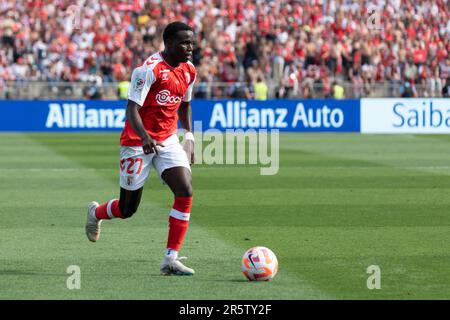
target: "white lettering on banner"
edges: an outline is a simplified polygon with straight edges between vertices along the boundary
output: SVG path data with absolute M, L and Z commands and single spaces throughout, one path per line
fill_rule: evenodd
M 329 109 L 326 105 L 320 108 L 312 109 L 305 110 L 303 103 L 299 103 L 296 107 L 292 122 L 292 127 L 297 127 L 298 123 L 301 122 L 304 128 L 310 128 L 321 128 L 319 127 L 328 128 L 332 127 L 334 128 L 338 128 L 342 126 L 344 122 L 344 112 L 339 108 Z
M 391 99 L 361 99 L 361 133 L 450 133 L 450 100 L 441 98 L 437 99 Z
M 275 111 L 275 112 L 277 116 L 276 120 L 275 127 L 279 128 L 283 128 L 287 127 L 287 123 L 285 120 L 286 117 L 288 113 L 288 110 L 283 108 L 277 108 Z
M 219 123 L 221 127 L 226 127 L 226 116 L 224 112 L 223 107 L 221 103 L 218 103 L 214 105 L 211 118 L 209 126 L 212 128 L 216 127 L 216 124 Z
M 46 128 L 87 128 L 91 129 L 102 128 L 123 128 L 125 123 L 125 109 L 93 109 L 95 108 L 86 109 L 85 104 L 81 103 L 80 104 L 74 103 L 63 103 L 62 105 L 58 103 L 49 103 L 49 111 L 46 122 Z
M 225 106 L 221 103 L 216 103 L 213 107 L 212 113 L 209 124 L 210 128 L 215 128 L 219 126 L 223 128 L 286 128 L 288 125 L 286 118 L 289 110 L 285 108 L 263 108 L 259 109 L 255 108 L 247 108 L 247 102 L 243 101 L 228 101 Z
M 49 128 L 53 127 L 56 123 L 56 126 L 60 128 L 64 127 L 63 118 L 60 105 L 54 103 L 50 103 L 49 106 L 49 112 L 46 123 L 46 127 Z

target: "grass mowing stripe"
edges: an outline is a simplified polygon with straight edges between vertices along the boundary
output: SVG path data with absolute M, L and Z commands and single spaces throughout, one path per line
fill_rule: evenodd
M 17 176 L 14 171 L 1 171 L 0 177 L 10 183 L 9 188 L 17 191 L 8 193 L 7 206 L 2 213 L 1 252 L 0 287 L 10 289 L 0 292 L 1 299 L 115 299 L 282 299 L 325 298 L 329 297 L 287 272 L 281 261 L 280 272 L 275 282 L 267 283 L 248 283 L 240 272 L 240 259 L 244 250 L 210 234 L 205 228 L 192 224 L 186 240 L 185 252 L 189 254 L 198 274 L 192 278 L 167 278 L 159 275 L 159 265 L 167 234 L 167 216 L 170 206 L 162 206 L 154 201 L 145 200 L 135 218 L 124 221 L 109 221 L 103 224 L 102 240 L 95 244 L 89 243 L 84 234 L 85 209 L 84 205 L 93 194 L 103 199 L 117 187 L 115 183 L 89 170 L 50 170 L 46 168 L 42 171 L 31 171 L 25 176 Z M 26 144 L 47 163 L 42 155 L 46 155 L 64 168 L 79 165 L 70 158 L 66 159 L 43 146 L 32 143 L 21 137 L 18 142 Z M 65 285 L 68 276 L 65 272 L 67 265 L 79 265 L 82 271 L 82 290 L 69 291 Z M 23 198 L 31 193 L 34 198 L 27 200 Z
M 445 266 L 450 263 L 449 256 L 441 251 L 432 251 L 440 239 L 445 247 L 448 222 L 445 209 L 448 205 L 447 173 L 409 170 L 410 167 L 446 167 L 449 162 L 448 141 L 429 140 L 425 142 L 412 136 L 366 136 L 351 134 L 308 135 L 281 135 L 280 173 L 273 177 L 260 177 L 258 168 L 253 166 L 196 166 L 194 179 L 196 224 L 205 228 L 217 237 L 243 249 L 253 243 L 266 244 L 273 248 L 288 271 L 305 279 L 324 292 L 338 298 L 420 298 L 449 297 L 446 285 L 450 279 Z M 34 138 L 88 168 L 115 168 L 116 164 L 111 159 L 117 159 L 117 142 L 115 135 L 69 135 L 80 146 L 74 152 L 57 137 L 38 135 Z M 366 269 L 371 263 L 380 265 L 382 272 L 382 291 L 368 290 L 365 286 L 367 278 Z M 171 202 L 168 192 L 152 180 L 144 194 L 145 199 L 163 204 Z M 100 176 L 117 184 L 117 173 L 99 171 Z M 101 151 L 94 148 L 98 144 L 103 144 Z M 305 252 L 319 252 L 313 257 Z M 140 221 L 139 215 L 131 225 Z

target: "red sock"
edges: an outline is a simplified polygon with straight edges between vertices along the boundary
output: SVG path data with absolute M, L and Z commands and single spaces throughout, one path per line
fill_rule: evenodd
M 192 202 L 192 197 L 175 197 L 175 201 L 169 217 L 169 231 L 167 244 L 167 248 L 172 250 L 179 251 L 188 227 Z
M 98 220 L 99 219 L 106 219 L 119 218 L 123 218 L 119 208 L 119 200 L 117 199 L 112 199 L 96 208 L 95 214 Z

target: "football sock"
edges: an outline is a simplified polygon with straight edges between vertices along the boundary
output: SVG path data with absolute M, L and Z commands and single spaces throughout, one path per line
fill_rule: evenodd
M 190 212 L 192 203 L 192 197 L 175 197 L 174 204 L 169 216 L 169 229 L 167 245 L 167 249 L 166 256 L 171 253 L 170 249 L 177 253 L 172 253 L 177 255 L 182 243 L 186 233 L 188 226 L 190 216 Z
M 166 249 L 165 253 L 165 257 L 169 259 L 177 259 L 178 257 L 178 251 L 171 249 Z
M 119 208 L 119 200 L 117 199 L 112 199 L 96 208 L 95 214 L 96 218 L 100 220 L 102 219 L 123 218 Z

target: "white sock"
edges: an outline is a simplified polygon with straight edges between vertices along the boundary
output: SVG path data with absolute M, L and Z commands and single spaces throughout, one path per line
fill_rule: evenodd
M 171 259 L 177 259 L 178 257 L 178 251 L 171 249 L 166 249 L 165 252 L 165 257 Z

